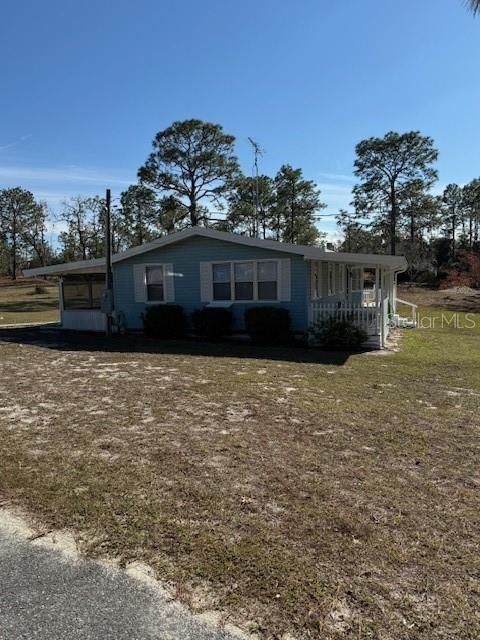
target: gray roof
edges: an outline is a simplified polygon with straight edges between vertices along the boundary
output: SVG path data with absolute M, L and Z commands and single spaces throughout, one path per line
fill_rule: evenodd
M 303 256 L 307 260 L 318 260 L 363 266 L 382 266 L 395 270 L 405 270 L 407 265 L 406 260 L 403 256 L 395 256 L 376 254 L 348 253 L 327 251 L 319 247 L 290 244 L 268 239 L 252 238 L 242 235 L 230 233 L 199 227 L 192 227 L 170 234 L 153 241 L 116 254 L 112 258 L 112 262 L 116 263 L 170 244 L 198 236 L 228 242 L 289 253 Z M 67 273 L 101 273 L 105 271 L 105 258 L 78 261 L 24 270 L 24 276 L 55 275 L 61 275 Z

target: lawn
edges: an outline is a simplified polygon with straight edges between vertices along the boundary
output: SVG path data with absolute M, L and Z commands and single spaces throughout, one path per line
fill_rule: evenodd
M 0 325 L 30 323 L 50 322 L 59 320 L 58 305 L 58 287 L 55 283 L 37 279 L 19 279 L 15 281 L 5 278 L 0 278 Z
M 403 331 L 397 352 L 345 356 L 298 349 L 261 349 L 183 342 L 160 344 L 141 340 L 65 337 L 59 331 L 0 331 L 10 341 L 0 343 L 0 493 L 5 504 L 18 506 L 33 515 L 43 527 L 72 529 L 86 554 L 147 562 L 180 600 L 197 610 L 215 610 L 263 638 L 291 637 L 330 640 L 477 639 L 480 635 L 479 476 L 480 317 L 459 315 L 461 328 L 441 324 L 442 310 L 426 306 L 421 311 L 423 329 Z

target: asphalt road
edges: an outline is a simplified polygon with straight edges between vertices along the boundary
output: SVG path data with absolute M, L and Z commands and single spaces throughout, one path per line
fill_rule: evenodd
M 7 640 L 232 640 L 236 637 L 207 624 L 191 614 L 183 607 L 164 598 L 157 589 L 119 569 L 111 569 L 94 561 L 69 557 L 60 551 L 33 543 L 0 523 L 0 640 Z

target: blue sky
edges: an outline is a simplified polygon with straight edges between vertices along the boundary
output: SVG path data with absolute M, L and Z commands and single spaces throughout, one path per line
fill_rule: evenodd
M 438 188 L 452 181 L 463 183 L 480 174 L 480 19 L 474 19 L 460 0 L 344 0 L 338 3 L 324 0 L 161 1 L 157 0 L 3 0 L 0 27 L 0 58 L 2 85 L 0 104 L 0 187 L 22 185 L 57 209 L 62 199 L 78 194 L 101 194 L 108 185 L 116 194 L 136 179 L 136 172 L 149 153 L 153 134 L 177 119 L 196 117 L 220 123 L 237 138 L 237 150 L 244 172 L 251 173 L 252 160 L 247 137 L 254 137 L 265 149 L 260 170 L 273 175 L 283 162 L 304 169 L 305 176 L 318 182 L 330 214 L 349 205 L 355 144 L 363 138 L 388 132 L 417 129 L 433 137 L 440 151 Z M 319 226 L 333 234 L 333 218 L 325 218 Z

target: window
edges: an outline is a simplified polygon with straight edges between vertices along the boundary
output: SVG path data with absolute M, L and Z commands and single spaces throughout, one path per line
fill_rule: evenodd
M 101 306 L 102 295 L 103 295 L 105 288 L 105 281 L 102 275 L 101 279 L 91 281 L 91 296 L 92 308 L 100 308 Z
M 360 267 L 353 267 L 351 270 L 351 287 L 352 291 L 357 291 L 362 289 L 362 285 L 363 269 Z
M 76 276 L 65 276 L 62 287 L 63 291 L 63 308 L 68 310 L 72 309 L 100 309 L 102 295 L 105 288 L 105 275 L 78 275 Z
M 333 263 L 328 263 L 328 294 L 329 296 L 341 294 L 345 293 L 345 265 L 341 264 Z
M 147 297 L 147 301 L 164 301 L 164 269 L 162 265 L 156 266 L 146 266 L 146 279 Z
M 276 300 L 278 296 L 278 288 L 277 263 L 272 261 L 273 262 L 258 262 L 258 300 Z
M 213 299 L 216 301 L 231 300 L 231 267 L 230 263 L 220 263 L 212 265 L 213 283 Z
M 231 263 L 212 263 L 212 288 L 214 301 L 274 301 L 278 300 L 278 261 L 236 261 Z
M 253 289 L 254 285 L 254 262 L 240 262 L 234 264 L 235 299 L 240 301 L 242 300 L 249 301 L 254 299 L 254 293 Z

